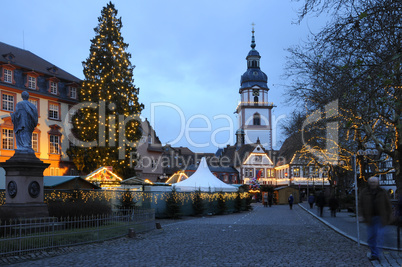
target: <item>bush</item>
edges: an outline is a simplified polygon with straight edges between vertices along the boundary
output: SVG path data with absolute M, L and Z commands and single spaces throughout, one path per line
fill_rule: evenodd
M 115 205 L 118 209 L 124 213 L 125 213 L 129 210 L 131 210 L 135 208 L 136 207 L 136 203 L 133 199 L 133 198 L 129 189 L 127 189 L 122 195 L 120 199 L 119 200 L 119 204 L 117 205 Z
M 245 198 L 246 206 L 245 204 L 246 208 L 246 211 L 252 210 L 253 208 L 251 205 L 251 204 L 253 200 L 252 201 L 252 197 L 250 194 L 249 196 Z
M 235 201 L 234 206 L 234 212 L 240 212 L 242 209 L 242 203 L 241 196 L 239 192 L 237 192 L 236 197 L 234 201 Z
M 75 217 L 96 215 L 111 214 L 112 210 L 109 202 L 105 201 L 101 201 L 91 200 L 86 201 L 79 199 L 74 199 L 76 200 L 71 200 L 64 202 L 60 200 L 53 201 L 49 201 L 48 204 L 49 216 L 52 217 L 62 218 L 69 217 Z
M 180 218 L 181 207 L 179 198 L 175 188 L 173 188 L 166 202 L 166 213 L 169 218 L 175 219 Z
M 192 206 L 193 206 L 194 214 L 196 215 L 200 215 L 204 214 L 205 209 L 204 205 L 203 200 L 201 197 L 201 191 L 199 190 L 197 191 L 196 191 L 194 196 Z
M 223 192 L 219 192 L 217 206 L 217 214 L 221 215 L 225 213 L 227 209 L 227 208 Z

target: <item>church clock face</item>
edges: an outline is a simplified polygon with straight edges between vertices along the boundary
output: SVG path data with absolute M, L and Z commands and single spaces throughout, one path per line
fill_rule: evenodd
M 253 96 L 259 96 L 259 90 L 255 89 L 254 91 L 253 89 Z
M 17 185 L 15 181 L 10 181 L 7 186 L 8 195 L 12 198 L 14 198 L 17 194 Z

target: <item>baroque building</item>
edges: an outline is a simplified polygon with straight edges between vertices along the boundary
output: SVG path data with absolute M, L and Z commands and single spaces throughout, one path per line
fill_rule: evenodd
M 0 132 L 1 136 L 0 153 L 0 162 L 3 162 L 13 156 L 16 143 L 14 136 L 14 132 L 10 114 L 15 111 L 16 103 L 22 101 L 21 93 L 26 90 L 30 96 L 29 101 L 37 107 L 39 119 L 38 124 L 33 133 L 32 140 L 32 145 L 37 157 L 50 165 L 44 172 L 44 176 L 75 175 L 77 172 L 72 162 L 66 154 L 69 144 L 65 131 L 66 127 L 70 119 L 69 108 L 78 103 L 78 96 L 81 80 L 29 51 L 25 50 L 0 42 L 0 92 L 1 96 L 0 117 Z

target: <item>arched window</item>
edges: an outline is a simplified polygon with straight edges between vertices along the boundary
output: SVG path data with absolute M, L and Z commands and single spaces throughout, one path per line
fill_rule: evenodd
M 261 125 L 260 116 L 260 114 L 259 113 L 255 113 L 253 116 L 253 125 Z
M 258 105 L 259 99 L 259 97 L 258 96 L 254 96 L 254 105 Z

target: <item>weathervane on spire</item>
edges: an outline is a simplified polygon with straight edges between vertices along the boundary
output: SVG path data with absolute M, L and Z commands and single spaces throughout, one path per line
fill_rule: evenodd
M 254 31 L 255 33 L 254 29 L 255 23 L 254 22 L 250 25 L 252 25 L 252 37 L 251 48 L 254 49 L 256 45 L 255 42 Z

